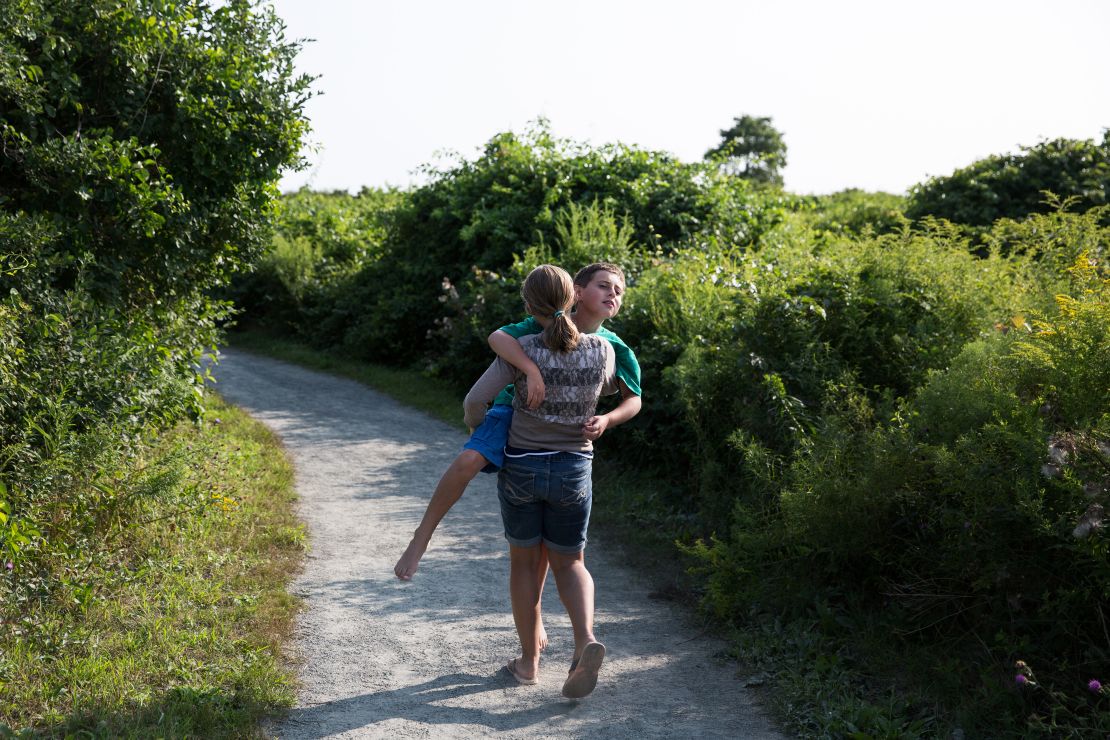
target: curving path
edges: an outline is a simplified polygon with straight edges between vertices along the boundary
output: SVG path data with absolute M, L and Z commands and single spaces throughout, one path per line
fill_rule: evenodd
M 308 602 L 297 623 L 294 652 L 302 670 L 298 703 L 283 723 L 266 731 L 283 738 L 368 737 L 396 738 L 485 737 L 512 738 L 779 738 L 731 667 L 716 657 L 724 645 L 705 637 L 670 605 L 649 599 L 646 580 L 608 555 L 604 538 L 593 534 L 586 558 L 597 585 L 596 633 L 609 649 L 597 690 L 583 701 L 566 700 L 559 694 L 573 645 L 569 622 L 549 577 L 543 605 L 551 642 L 542 664 L 539 686 L 521 687 L 499 667 L 519 651 L 507 595 L 508 559 L 498 513 L 494 476 L 481 475 L 442 523 L 412 582 L 398 582 L 391 570 L 419 520 L 433 486 L 465 439 L 461 432 L 355 382 L 241 352 L 228 351 L 214 370 L 218 392 L 278 433 L 295 464 L 301 516 L 307 523 L 311 545 L 305 569 L 292 588 Z M 605 506 L 605 491 L 597 491 L 595 506 Z

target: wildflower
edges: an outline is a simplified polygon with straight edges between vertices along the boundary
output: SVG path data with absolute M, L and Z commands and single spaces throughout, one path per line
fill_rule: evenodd
M 1029 680 L 1025 675 L 1019 673 L 1019 674 L 1015 675 L 1014 679 L 1017 684 L 1022 686 L 1028 684 Z
M 5 565 L 6 570 L 10 572 L 14 569 L 14 564 L 12 561 L 8 561 Z
M 1104 510 L 1100 504 L 1095 503 L 1090 505 L 1080 519 L 1072 533 L 1075 538 L 1080 539 L 1087 537 L 1092 531 L 1100 528 L 1103 524 Z
M 1096 694 L 1100 692 L 1102 688 L 1102 684 L 1097 679 L 1093 679 L 1089 681 L 1087 686 L 1089 691 Z
M 1063 445 L 1061 441 L 1053 441 L 1048 448 L 1049 457 L 1054 464 L 1058 466 L 1063 465 L 1067 460 L 1069 456 L 1069 450 Z

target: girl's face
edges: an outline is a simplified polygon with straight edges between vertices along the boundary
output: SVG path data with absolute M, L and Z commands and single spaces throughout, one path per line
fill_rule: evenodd
M 620 277 L 614 273 L 608 271 L 600 270 L 592 275 L 589 283 L 585 286 L 575 285 L 576 301 L 579 310 L 598 316 L 604 319 L 611 319 L 618 313 L 623 301 L 624 285 Z

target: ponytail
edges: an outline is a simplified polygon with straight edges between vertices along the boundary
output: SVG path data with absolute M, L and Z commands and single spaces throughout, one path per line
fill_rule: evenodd
M 543 342 L 551 351 L 562 352 L 572 351 L 577 347 L 580 337 L 580 333 L 569 315 L 569 311 L 574 299 L 574 287 L 570 276 L 564 269 L 551 265 L 540 265 L 529 273 L 522 286 L 521 295 L 532 313 L 542 318 L 551 318 L 542 335 Z

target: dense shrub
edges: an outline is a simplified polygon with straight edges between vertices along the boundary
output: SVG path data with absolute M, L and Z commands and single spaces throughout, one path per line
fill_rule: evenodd
M 651 433 L 634 440 L 645 461 L 667 459 L 674 439 L 691 442 L 691 450 L 681 453 L 694 478 L 708 522 L 726 521 L 735 498 L 760 489 L 744 471 L 744 454 L 755 443 L 773 455 L 788 455 L 817 429 L 820 419 L 841 406 L 840 393 L 859 394 L 866 403 L 877 403 L 910 393 L 932 369 L 944 368 L 966 343 L 996 322 L 1012 316 L 1022 300 L 1011 263 L 1000 258 L 979 259 L 969 254 L 964 241 L 943 230 L 909 231 L 864 239 L 814 242 L 804 235 L 758 250 L 724 252 L 684 251 L 646 271 L 628 300 L 622 323 L 625 338 L 639 351 L 656 392 L 647 396 Z M 654 395 L 666 407 L 657 410 Z
M 1075 200 L 1075 208 L 1080 211 L 1107 204 L 1110 200 L 1110 129 L 1101 141 L 1057 139 L 1022 148 L 1020 154 L 994 155 L 978 161 L 947 176 L 938 176 L 911 188 L 906 213 L 911 220 L 930 216 L 976 227 L 988 227 L 1001 218 L 1020 219 L 1030 214 L 1050 212 L 1054 208 L 1046 200 L 1046 193 Z
M 559 215 L 575 205 L 600 207 L 629 228 L 629 241 L 650 252 L 697 238 L 744 244 L 753 242 L 782 216 L 774 193 L 755 195 L 744 181 L 722 175 L 709 165 L 685 165 L 666 155 L 617 145 L 595 149 L 555 139 L 541 125 L 521 137 L 508 133 L 493 137 L 478 160 L 428 172 L 430 183 L 412 191 L 394 213 L 382 258 L 367 265 L 335 300 L 331 310 L 350 319 L 344 331 L 320 338 L 361 358 L 410 363 L 436 352 L 431 336 L 416 327 L 432 327 L 444 314 L 440 299 L 445 281 L 461 291 L 474 269 L 502 272 L 529 246 L 546 245 L 557 260 L 564 240 L 556 232 Z
M 57 582 L 80 576 L 72 559 L 95 557 L 106 525 L 124 519 L 146 489 L 129 496 L 115 495 L 117 478 L 130 476 L 125 457 L 141 436 L 200 407 L 199 359 L 217 341 L 215 328 L 227 306 L 208 297 L 237 267 L 254 260 L 267 240 L 267 220 L 280 168 L 297 163 L 308 79 L 293 75 L 294 44 L 286 42 L 275 14 L 248 1 L 160 3 L 111 0 L 19 0 L 0 5 L 0 245 L 0 523 L 0 552 L 19 576 L 2 581 L 5 608 L 25 609 L 32 600 L 47 600 Z
M 874 405 L 860 386 L 833 385 L 809 431 L 798 439 L 789 456 L 768 467 L 746 436 L 741 448 L 747 468 L 769 494 L 761 506 L 739 498 L 730 532 L 698 551 L 708 567 L 710 601 L 722 615 L 746 614 L 753 603 L 780 609 L 800 609 L 818 594 L 851 594 L 884 611 L 893 629 L 906 640 L 943 640 L 960 648 L 969 643 L 988 646 L 991 669 L 1003 674 L 1017 658 L 1040 667 L 1041 682 L 1059 687 L 1039 698 L 1033 717 L 1064 714 L 1064 725 L 1106 730 L 1106 717 L 1082 697 L 1087 675 L 1104 675 L 1110 668 L 1110 648 L 1104 641 L 1104 605 L 1110 592 L 1109 541 L 1100 521 L 1110 492 L 1110 281 L 1106 265 L 1108 233 L 1097 225 L 1097 215 L 1054 215 L 1029 224 L 1031 229 L 1062 221 L 1102 246 L 1079 254 L 1063 276 L 1069 289 L 1055 297 L 1055 306 L 1002 320 L 922 375 L 900 402 Z M 985 729 L 1001 719 L 1020 726 L 1028 705 L 1011 706 L 1003 694 L 977 686 L 1001 715 L 980 718 Z
M 832 194 L 812 197 L 807 202 L 810 208 L 799 212 L 802 218 L 820 236 L 826 234 L 836 236 L 862 236 L 868 231 L 874 234 L 882 234 L 900 230 L 905 220 L 904 212 L 906 200 L 903 196 L 881 192 L 867 192 L 856 189 L 849 189 Z
M 256 262 L 251 272 L 237 275 L 228 293 L 240 310 L 236 321 L 241 325 L 318 341 L 319 336 L 335 336 L 351 319 L 335 311 L 335 301 L 355 273 L 381 257 L 389 216 L 405 197 L 401 191 L 365 188 L 353 197 L 344 192 L 318 193 L 304 189 L 284 195 L 279 201 L 273 221 L 274 235 L 272 244 Z

